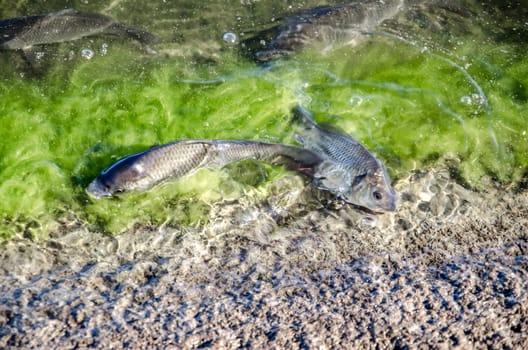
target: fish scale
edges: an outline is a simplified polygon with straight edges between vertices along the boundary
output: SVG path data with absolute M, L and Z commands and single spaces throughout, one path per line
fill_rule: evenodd
M 300 106 L 296 106 L 293 111 L 294 119 L 298 124 L 296 139 L 306 148 L 313 151 L 322 157 L 324 161 L 314 167 L 314 183 L 317 187 L 331 192 L 348 202 L 375 211 L 394 211 L 396 206 L 395 202 L 396 197 L 390 185 L 390 179 L 382 163 L 371 154 L 364 146 L 349 135 L 340 130 L 335 132 L 324 128 L 313 121 L 313 118 L 309 112 Z
M 73 9 L 65 9 L 60 11 L 46 14 L 25 16 L 0 20 L 0 48 L 4 49 L 19 50 L 27 50 L 34 46 L 56 43 L 80 39 L 89 36 L 107 34 L 129 37 L 140 42 L 148 52 L 154 52 L 147 46 L 157 42 L 158 38 L 154 35 L 141 29 L 132 27 L 116 22 L 112 18 L 96 13 L 81 12 Z
M 255 36 L 243 41 L 243 47 L 249 48 L 250 53 L 259 61 L 267 61 L 290 55 L 306 46 L 317 42 L 326 44 L 325 51 L 336 45 L 350 45 L 355 46 L 363 40 L 363 33 L 371 31 L 382 22 L 397 15 L 404 6 L 404 0 L 364 0 L 345 4 L 316 7 L 305 11 L 278 19 L 279 24 L 269 29 L 264 30 Z
M 120 192 L 139 190 L 147 190 L 164 181 L 189 175 L 201 168 L 219 169 L 228 164 L 246 159 L 254 159 L 287 166 L 292 169 L 302 171 L 313 167 L 322 161 L 321 157 L 309 150 L 293 146 L 252 141 L 220 140 L 183 140 L 155 147 L 145 151 L 124 157 L 103 171 L 87 188 L 87 192 L 92 198 L 108 197 Z

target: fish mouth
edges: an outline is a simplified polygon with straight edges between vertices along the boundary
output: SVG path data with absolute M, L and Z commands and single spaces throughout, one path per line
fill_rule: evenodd
M 112 193 L 108 191 L 104 185 L 102 183 L 99 178 L 97 178 L 91 182 L 88 186 L 85 191 L 91 198 L 98 199 L 105 197 L 112 197 Z
M 392 212 L 396 211 L 396 202 L 394 201 L 392 202 L 391 202 L 389 206 L 387 208 L 388 211 Z
M 385 211 L 391 212 L 395 212 L 397 208 L 397 195 L 393 192 L 391 192 L 390 196 L 390 200 L 385 203 L 384 207 Z

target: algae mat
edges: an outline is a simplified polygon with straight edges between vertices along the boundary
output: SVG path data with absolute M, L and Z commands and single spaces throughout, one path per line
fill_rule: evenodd
M 270 20 L 319 3 L 311 2 L 209 2 L 198 5 L 187 2 L 102 1 L 82 3 L 80 10 L 103 12 L 124 23 L 141 26 L 159 35 L 158 55 L 146 55 L 133 43 L 98 37 L 46 48 L 43 68 L 31 73 L 16 53 L 1 51 L 0 150 L 0 230 L 5 241 L 0 252 L 0 347 L 98 347 L 261 348 L 433 347 L 526 348 L 528 335 L 527 234 L 528 228 L 526 104 L 527 100 L 526 9 L 519 4 L 498 2 L 443 4 L 415 1 L 403 12 L 367 35 L 359 46 L 337 47 L 323 53 L 321 47 L 308 48 L 291 59 L 264 65 L 254 64 L 235 43 L 222 41 L 223 32 L 233 32 L 239 39 L 271 24 Z M 388 165 L 399 197 L 397 213 L 373 215 L 342 204 L 311 187 L 303 178 L 282 169 L 252 162 L 237 164 L 218 172 L 205 171 L 142 194 L 131 194 L 116 200 L 89 201 L 82 189 L 99 171 L 122 156 L 156 144 L 186 138 L 229 138 L 294 143 L 289 124 L 290 110 L 298 102 L 314 112 L 318 121 L 332 122 L 361 140 Z M 0 8 L 3 17 L 54 10 L 72 4 L 59 1 L 41 3 L 5 0 Z M 82 55 L 84 48 L 94 53 L 90 59 Z
M 98 230 L 114 233 L 124 232 L 134 224 L 191 224 L 207 220 L 209 204 L 222 200 L 239 198 L 247 191 L 260 191 L 264 197 L 269 183 L 286 174 L 281 169 L 252 164 L 244 171 L 203 172 L 196 176 L 164 186 L 146 194 L 134 194 L 121 200 L 89 201 L 83 187 L 104 168 L 122 156 L 157 144 L 190 138 L 245 139 L 292 143 L 289 122 L 291 109 L 297 102 L 314 111 L 319 121 L 328 121 L 339 126 L 362 141 L 384 161 L 396 180 L 413 170 L 446 163 L 468 186 L 482 188 L 488 179 L 514 185 L 521 181 L 527 169 L 528 138 L 525 118 L 527 95 L 526 35 L 522 16 L 512 17 L 492 6 L 475 6 L 457 11 L 423 5 L 411 7 L 369 35 L 356 47 L 345 46 L 321 55 L 318 47 L 306 50 L 293 59 L 280 61 L 267 66 L 258 66 L 244 57 L 242 48 L 222 40 L 223 31 L 231 31 L 241 37 L 249 35 L 278 15 L 293 12 L 304 3 L 290 8 L 252 4 L 226 6 L 214 5 L 188 13 L 181 3 L 140 5 L 134 2 L 117 2 L 107 6 L 92 4 L 80 10 L 103 11 L 122 22 L 144 27 L 160 36 L 157 55 L 145 55 L 134 43 L 108 38 L 92 38 L 45 48 L 43 66 L 38 73 L 28 72 L 15 52 L 2 52 L 3 65 L 1 89 L 0 207 L 2 236 L 8 238 L 14 234 L 45 239 L 58 223 L 74 216 Z M 95 53 L 89 60 L 83 55 L 86 49 Z M 17 7 L 30 11 L 29 2 Z M 156 21 L 140 13 L 156 14 Z M 14 15 L 6 10 L 3 16 Z

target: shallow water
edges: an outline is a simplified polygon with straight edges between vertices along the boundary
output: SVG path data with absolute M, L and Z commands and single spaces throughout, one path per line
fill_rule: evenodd
M 514 3 L 468 1 L 449 7 L 417 2 L 370 33 L 356 47 L 309 47 L 293 57 L 260 66 L 246 57 L 237 45 L 241 39 L 272 25 L 270 20 L 319 3 L 312 1 L 287 3 L 278 1 L 191 2 L 187 1 L 86 1 L 78 9 L 105 13 L 120 21 L 145 28 L 161 37 L 155 56 L 145 53 L 137 43 L 102 37 L 51 46 L 44 51 L 42 66 L 29 71 L 17 53 L 0 52 L 3 68 L 0 72 L 0 232 L 6 240 L 1 251 L 0 338 L 1 346 L 30 346 L 35 339 L 50 346 L 110 346 L 114 340 L 149 345 L 215 346 L 220 348 L 261 346 L 302 347 L 383 344 L 388 346 L 492 344 L 516 347 L 526 342 L 528 311 L 526 268 L 528 133 L 526 125 L 528 70 L 526 8 Z M 242 139 L 294 143 L 289 125 L 291 107 L 298 103 L 313 111 L 318 121 L 335 124 L 361 141 L 389 167 L 399 199 L 397 213 L 377 216 L 338 202 L 326 194 L 315 190 L 302 178 L 279 168 L 255 162 L 243 162 L 219 171 L 204 171 L 139 194 L 133 193 L 114 200 L 90 201 L 83 188 L 104 168 L 123 156 L 155 144 L 190 138 Z M 49 11 L 73 5 L 68 2 L 2 1 L 1 18 Z M 143 334 L 144 328 L 157 329 L 156 336 Z
M 283 170 L 264 166 L 252 169 L 264 178 L 250 182 L 229 172 L 209 172 L 156 189 L 155 194 L 134 194 L 121 201 L 89 201 L 82 191 L 88 182 L 104 168 L 124 155 L 158 144 L 186 138 L 231 138 L 293 143 L 288 122 L 291 107 L 300 102 L 315 113 L 319 121 L 331 121 L 363 142 L 383 160 L 396 180 L 413 170 L 446 164 L 459 174 L 461 181 L 481 189 L 488 177 L 509 184 L 516 184 L 526 172 L 528 136 L 523 114 L 527 107 L 524 17 L 486 5 L 447 9 L 421 3 L 410 7 L 372 32 L 357 47 L 337 47 L 322 55 L 318 47 L 308 49 L 291 59 L 260 66 L 246 58 L 236 44 L 223 39 L 224 32 L 232 32 L 239 40 L 269 26 L 271 19 L 310 6 L 310 2 L 287 6 L 278 2 L 216 3 L 191 7 L 184 2 L 154 2 L 118 1 L 82 4 L 80 10 L 103 12 L 122 22 L 147 29 L 161 37 L 156 56 L 145 54 L 135 42 L 107 38 L 93 38 L 47 47 L 37 72 L 29 71 L 17 53 L 3 52 L 2 91 L 2 134 L 0 186 L 3 237 L 24 233 L 29 236 L 46 237 L 58 218 L 73 215 L 101 230 L 120 233 L 135 223 L 195 223 L 208 217 L 206 206 L 227 198 L 239 198 L 248 188 L 266 191 L 268 183 L 284 175 Z M 18 2 L 1 16 L 44 12 L 61 7 L 60 2 L 34 5 L 30 2 Z M 182 204 L 197 215 L 181 214 Z M 86 49 L 95 54 L 86 57 Z

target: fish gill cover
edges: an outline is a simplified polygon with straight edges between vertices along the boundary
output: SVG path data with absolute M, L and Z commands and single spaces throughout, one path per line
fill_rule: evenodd
M 261 164 L 245 164 L 252 178 L 234 169 L 219 172 L 201 171 L 189 178 L 169 183 L 146 193 L 128 194 L 123 199 L 90 201 L 83 189 L 100 171 L 123 156 L 155 145 L 188 138 L 239 139 L 293 143 L 289 124 L 291 108 L 299 102 L 313 112 L 317 120 L 335 124 L 362 142 L 384 162 L 395 181 L 414 169 L 447 165 L 464 185 L 482 189 L 492 180 L 506 186 L 516 186 L 525 179 L 528 166 L 528 128 L 526 123 L 528 71 L 527 42 L 521 18 L 503 18 L 503 13 L 492 7 L 485 10 L 474 4 L 470 15 L 437 8 L 426 10 L 413 8 L 386 23 L 357 46 L 336 47 L 321 55 L 321 44 L 307 48 L 293 57 L 262 66 L 248 60 L 231 44 L 222 40 L 222 33 L 229 30 L 240 35 L 250 26 L 251 12 L 257 4 L 238 5 L 248 19 L 240 23 L 233 14 L 222 17 L 222 11 L 209 11 L 203 22 L 209 33 L 192 27 L 187 20 L 196 14 L 181 14 L 176 3 L 159 10 L 160 24 L 155 21 L 147 29 L 162 37 L 155 56 L 143 54 L 133 43 L 97 38 L 45 48 L 49 58 L 45 71 L 36 76 L 26 70 L 15 52 L 1 52 L 0 111 L 0 235 L 6 239 L 15 235 L 46 237 L 62 226 L 81 222 L 96 230 L 118 233 L 137 223 L 158 225 L 197 223 L 207 219 L 211 203 L 245 196 L 264 197 L 268 183 L 287 174 L 282 169 Z M 147 19 L 141 20 L 140 13 L 155 10 L 138 2 L 136 10 L 127 15 L 130 5 L 117 7 L 110 12 L 121 22 L 148 25 Z M 259 8 L 260 20 L 274 17 L 271 8 Z M 81 54 L 86 47 L 95 54 L 89 58 Z

